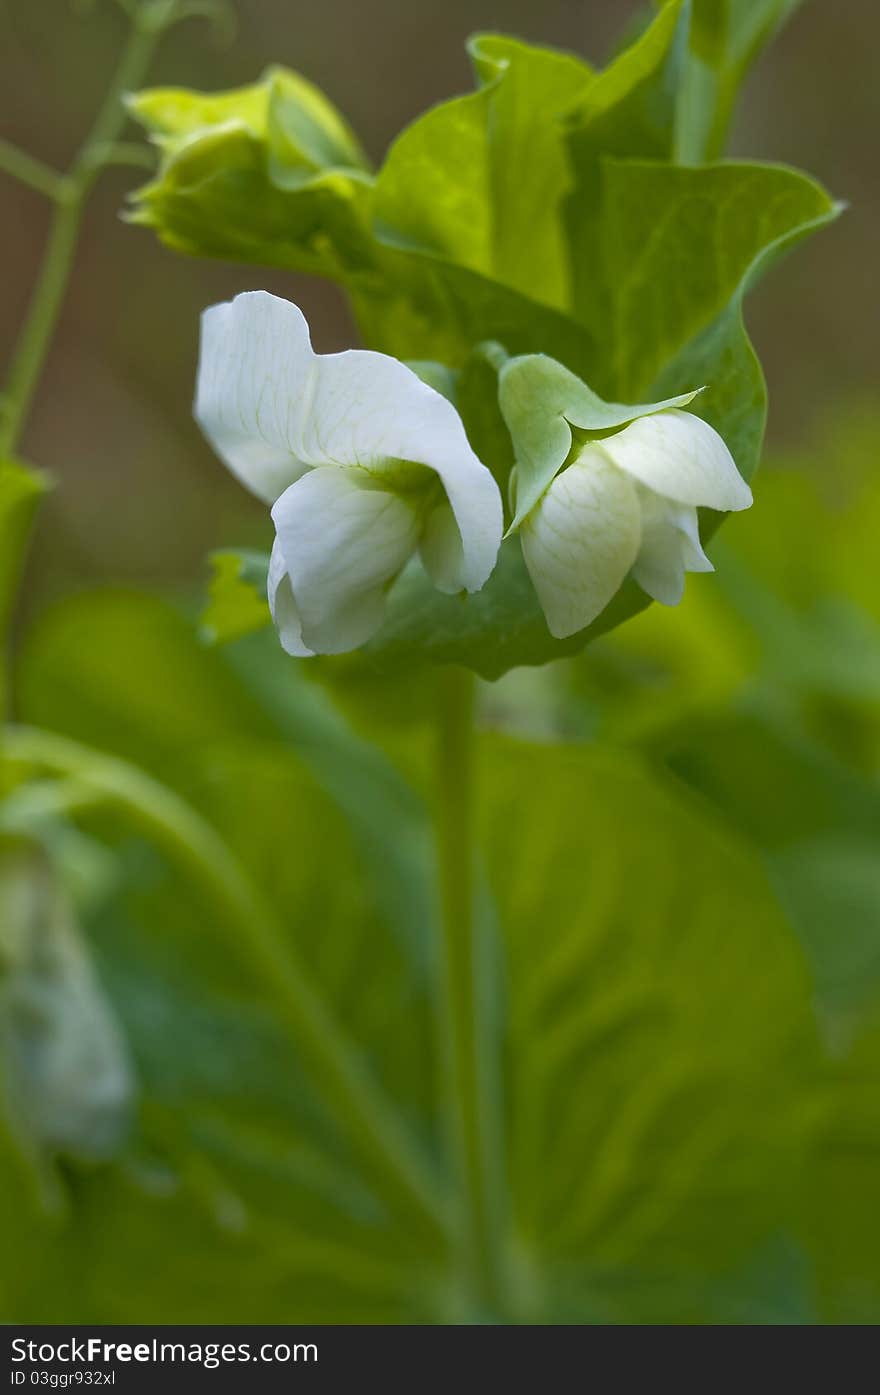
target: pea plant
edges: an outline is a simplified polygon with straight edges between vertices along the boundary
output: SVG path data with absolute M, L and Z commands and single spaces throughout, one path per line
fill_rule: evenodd
M 330 278 L 348 297 L 363 344 L 335 354 L 315 353 L 302 311 L 259 287 L 204 311 L 194 417 L 222 464 L 267 507 L 267 548 L 217 552 L 202 629 L 154 598 L 92 597 L 26 648 L 13 684 L 22 719 L 3 729 L 2 882 L 8 1225 L 26 1229 L 30 1259 L 4 1297 L 14 1316 L 98 1319 L 518 1322 L 719 1320 L 778 1263 L 777 1236 L 799 1231 L 786 1183 L 805 1157 L 817 1048 L 810 998 L 797 947 L 755 860 L 705 812 L 607 742 L 526 741 L 485 729 L 493 692 L 580 652 L 655 603 L 677 607 L 689 573 L 712 571 L 712 536 L 727 514 L 750 508 L 767 412 L 765 380 L 742 318 L 745 296 L 783 253 L 836 218 L 840 208 L 815 180 L 788 167 L 721 158 L 739 86 L 793 0 L 665 0 L 607 66 L 493 33 L 468 41 L 475 90 L 432 108 L 402 131 L 376 170 L 341 112 L 302 75 L 274 66 L 251 86 L 217 94 L 142 85 L 157 39 L 195 8 L 185 0 L 131 0 L 131 37 L 92 133 L 64 176 L 3 145 L 0 168 L 46 194 L 55 209 L 45 260 L 4 389 L 0 435 L 0 614 L 7 625 L 43 480 L 15 452 L 60 309 L 84 202 L 99 170 L 113 160 L 150 166 L 126 216 L 175 252 Z M 119 141 L 129 115 L 151 142 Z

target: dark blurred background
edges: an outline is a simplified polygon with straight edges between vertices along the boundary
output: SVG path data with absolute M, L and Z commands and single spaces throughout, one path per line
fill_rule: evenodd
M 201 586 L 204 553 L 217 545 L 262 541 L 267 522 L 211 456 L 190 419 L 199 311 L 208 304 L 259 284 L 298 300 L 313 323 L 317 348 L 329 350 L 350 344 L 353 331 L 337 289 L 299 277 L 179 258 L 119 219 L 127 191 L 143 181 L 137 170 L 117 169 L 104 173 L 90 206 L 73 283 L 24 442 L 25 458 L 53 472 L 59 483 L 40 530 L 28 592 L 29 610 L 76 585 L 105 579 Z M 795 164 L 814 173 L 851 206 L 845 217 L 776 270 L 750 303 L 749 321 L 772 388 L 769 443 L 777 454 L 809 446 L 833 410 L 868 402 L 876 384 L 879 187 L 876 176 L 880 102 L 876 63 L 880 16 L 876 0 L 808 0 L 763 59 L 747 85 L 730 152 Z M 304 6 L 281 0 L 238 0 L 235 38 L 220 41 L 207 22 L 194 18 L 165 38 L 150 82 L 218 90 L 252 81 L 269 62 L 293 66 L 323 88 L 346 114 L 376 161 L 403 125 L 428 105 L 472 86 L 463 40 L 475 30 L 498 29 L 576 51 L 601 64 L 639 10 L 630 0 L 382 0 L 327 0 Z M 74 8 L 65 0 L 2 0 L 0 76 L 3 135 L 62 169 L 89 125 L 116 57 L 126 19 L 110 0 Z M 41 198 L 1 175 L 3 280 L 0 284 L 0 354 L 6 358 L 21 321 L 41 254 L 48 210 Z

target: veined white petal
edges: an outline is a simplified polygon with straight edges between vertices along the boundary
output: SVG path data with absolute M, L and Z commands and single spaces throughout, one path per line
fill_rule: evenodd
M 277 537 L 271 553 L 267 582 L 267 591 L 270 610 L 277 629 L 282 647 L 289 654 L 296 657 L 310 657 L 314 653 L 303 643 L 301 622 L 283 555 Z
M 419 516 L 413 505 L 397 495 L 377 488 L 367 471 L 356 468 L 317 467 L 286 490 L 272 509 L 279 545 L 301 623 L 303 640 L 316 653 L 339 653 L 355 648 L 370 638 L 382 622 L 387 584 L 396 576 L 419 542 Z
M 420 463 L 441 477 L 462 540 L 457 589 L 480 590 L 494 567 L 502 532 L 502 501 L 493 477 L 470 448 L 460 417 L 451 403 L 396 359 L 364 349 L 319 356 L 312 351 L 307 324 L 297 307 L 264 292 L 250 292 L 205 313 L 195 416 L 222 459 L 254 492 L 272 502 L 308 468 L 326 465 L 361 466 L 378 474 L 399 469 L 400 461 Z
M 378 475 L 399 471 L 401 461 L 422 464 L 439 476 L 449 501 L 461 540 L 461 559 L 455 589 L 480 590 L 495 565 L 503 529 L 503 512 L 499 490 L 492 476 L 471 449 L 459 415 L 451 403 L 394 358 L 364 350 L 350 350 L 339 354 L 319 356 L 319 379 L 302 442 L 303 457 L 313 462 L 364 466 Z
M 257 496 L 271 503 L 312 464 L 301 455 L 301 420 L 308 413 L 316 372 L 307 323 L 297 306 L 263 291 L 243 293 L 230 302 L 211 307 L 202 316 L 201 343 L 194 415 L 210 443 L 228 468 Z
M 442 592 L 454 594 L 465 588 L 464 551 L 458 525 L 450 504 L 444 499 L 432 509 L 425 523 L 419 547 L 422 562 L 435 587 Z
M 601 447 L 617 466 L 656 493 L 684 505 L 709 507 L 721 511 L 741 510 L 752 505 L 752 495 L 721 436 L 707 423 L 692 413 L 671 409 L 637 419 L 618 433 L 602 440 Z
M 641 486 L 638 491 L 641 514 L 641 543 L 633 569 L 633 577 L 645 592 L 660 603 L 671 606 L 678 604 L 683 597 L 686 571 L 713 571 L 712 564 L 703 551 L 699 535 L 696 509 L 669 501 Z
M 588 625 L 612 599 L 635 561 L 640 541 L 640 511 L 635 485 L 595 445 L 584 448 L 577 461 L 556 477 L 522 525 L 520 531 L 524 558 L 553 636 L 563 639 Z

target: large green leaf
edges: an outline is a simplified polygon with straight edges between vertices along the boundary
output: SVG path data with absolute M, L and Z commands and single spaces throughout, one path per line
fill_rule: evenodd
M 204 782 L 216 748 L 229 745 L 259 747 L 269 739 L 288 745 L 345 813 L 361 851 L 375 895 L 420 973 L 424 973 L 432 915 L 429 833 L 424 808 L 395 768 L 370 744 L 355 733 L 327 697 L 308 678 L 309 666 L 290 663 L 271 634 L 259 635 L 223 654 L 198 643 L 193 626 L 172 608 L 155 599 L 128 592 L 103 591 L 72 598 L 49 612 L 29 637 L 18 675 L 19 707 L 24 718 L 135 762 L 188 796 L 203 798 L 210 814 L 212 797 Z
M 488 879 L 498 907 L 492 984 L 510 1173 L 496 1187 L 511 1197 L 501 1317 L 529 1321 L 707 1321 L 729 1312 L 732 1272 L 764 1272 L 767 1238 L 788 1222 L 785 1181 L 802 1145 L 796 1121 L 814 1060 L 804 967 L 753 860 L 631 762 L 588 751 L 492 741 L 482 759 L 483 841 Z M 135 1144 L 95 1172 L 70 1162 L 66 1215 L 27 1226 L 27 1261 L 5 1280 L 4 1311 L 10 1320 L 127 1321 L 444 1321 L 469 1319 L 443 1244 L 409 1223 L 346 1141 L 345 1117 L 328 1112 L 245 932 L 231 938 L 220 907 L 170 849 L 145 846 L 118 810 L 88 815 L 89 829 L 116 849 L 123 875 L 88 927 L 102 982 L 124 1027 L 144 1100 Z M 290 754 L 270 739 L 260 747 L 219 742 L 192 798 L 206 810 L 233 858 L 285 914 L 286 932 L 331 1012 L 380 1081 L 400 1120 L 440 1170 L 432 994 L 368 893 L 343 821 Z M 777 1265 L 772 1301 L 750 1289 L 753 1321 L 777 1320 L 801 1281 Z
M 469 50 L 483 85 L 476 93 L 440 104 L 415 121 L 395 141 L 377 178 L 375 206 L 378 233 L 384 241 L 420 250 L 479 273 L 545 304 L 564 308 L 569 301 L 565 247 L 558 214 L 560 203 L 571 182 L 559 116 L 592 82 L 592 71 L 577 58 L 491 34 L 472 39 Z
M 575 57 L 496 35 L 479 35 L 469 48 L 481 85 L 477 92 L 439 105 L 419 118 L 397 138 L 376 178 L 373 212 L 377 254 L 376 274 L 354 277 L 347 284 L 367 343 L 399 357 L 436 359 L 459 368 L 482 340 L 497 340 L 513 353 L 548 351 L 576 371 L 583 371 L 591 351 L 588 333 L 563 312 L 570 301 L 568 259 L 558 210 L 571 182 L 565 153 L 561 112 L 594 81 L 590 67 Z
M 345 1141 L 346 1122 L 328 1108 L 291 1040 L 274 986 L 254 957 L 245 925 L 232 938 L 214 902 L 170 861 L 132 838 L 120 813 L 90 819 L 90 828 L 115 846 L 120 862 L 120 888 L 88 925 L 104 982 L 125 1029 L 142 1096 L 140 1127 L 131 1147 L 97 1174 L 67 1164 L 72 1184 L 66 1224 L 46 1229 L 40 1264 L 7 1281 L 6 1316 L 85 1321 L 145 1314 L 153 1320 L 313 1319 L 385 1320 L 444 1315 L 442 1252 L 392 1214 Z M 406 1129 L 428 1133 L 434 1077 L 429 1051 L 432 1005 L 398 940 L 376 917 L 342 822 L 290 755 L 266 745 L 263 755 L 216 752 L 204 796 L 234 858 L 286 913 L 286 934 L 371 1067 L 379 1071 Z M 168 1285 L 169 1257 L 178 1279 Z
M 652 24 L 601 73 L 580 102 L 573 104 L 566 116 L 569 152 L 573 171 L 573 187 L 566 200 L 564 215 L 571 250 L 572 304 L 579 320 L 590 320 L 590 308 L 603 286 L 595 271 L 599 255 L 599 223 L 601 215 L 601 166 L 605 157 L 639 157 L 670 161 L 675 155 L 680 83 L 685 69 L 690 5 L 687 0 L 666 0 Z
M 510 1011 L 508 1031 L 509 1121 L 514 1217 L 524 1289 L 537 1320 L 658 1321 L 705 1320 L 713 1301 L 712 1280 L 787 1219 L 785 1195 L 796 1149 L 798 1100 L 812 1057 L 808 984 L 801 957 L 752 856 L 726 841 L 703 814 L 647 780 L 637 765 L 596 750 L 498 743 L 487 750 L 485 823 L 491 880 L 506 933 Z
M 785 167 L 732 163 L 686 169 L 657 162 L 604 160 L 598 221 L 600 266 L 593 268 L 594 301 L 589 318 L 603 352 L 589 381 L 603 396 L 632 401 L 707 385 L 695 408 L 722 433 L 747 479 L 757 466 L 767 395 L 757 361 L 742 324 L 742 298 L 772 262 L 800 238 L 835 218 L 839 208 L 816 182 Z

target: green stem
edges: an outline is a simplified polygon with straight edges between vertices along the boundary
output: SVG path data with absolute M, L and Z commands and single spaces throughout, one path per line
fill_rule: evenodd
M 437 844 L 442 906 L 442 1023 L 444 1034 L 450 1140 L 459 1186 L 460 1203 L 459 1234 L 461 1268 L 471 1308 L 489 1320 L 502 1307 L 496 1197 L 493 1192 L 493 1112 L 488 1077 L 487 1042 L 483 1039 L 475 917 L 473 796 L 474 792 L 473 749 L 474 680 L 468 672 L 450 668 L 441 671 L 439 687 L 436 797 Z
M 51 199 L 58 199 L 64 186 L 64 177 L 47 165 L 28 154 L 6 140 L 0 139 L 0 169 L 21 183 Z
M 0 426 L 0 457 L 15 452 L 40 377 L 64 299 L 88 193 L 101 164 L 101 156 L 113 143 L 127 120 L 122 100 L 124 93 L 141 83 L 163 30 L 171 20 L 171 11 L 166 15 L 147 7 L 137 12 L 120 60 L 93 126 L 65 176 L 54 176 L 53 188 L 44 187 L 56 204 L 39 275 L 10 367 L 3 396 Z M 32 178 L 39 166 L 28 157 L 23 157 Z M 17 174 L 24 178 L 25 168 L 19 158 Z M 6 165 L 9 169 L 10 148 L 6 148 Z
M 323 1096 L 339 1126 L 348 1131 L 390 1209 L 404 1210 L 410 1223 L 433 1242 L 446 1234 L 446 1203 L 432 1173 L 359 1054 L 326 1009 L 290 939 L 285 936 L 273 913 L 223 840 L 205 820 L 174 793 L 137 768 L 56 734 L 31 728 L 13 726 L 6 729 L 6 758 L 49 771 L 73 782 L 85 798 L 90 793 L 123 810 L 149 837 L 179 861 L 217 904 L 224 923 L 236 932 L 238 945 L 249 953 L 310 1069 L 323 1089 Z

